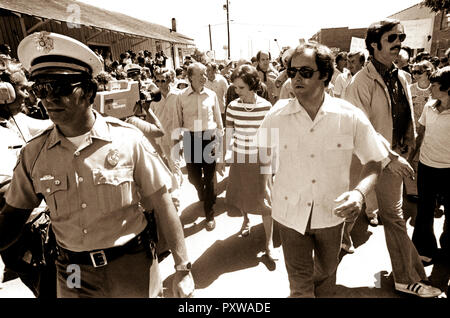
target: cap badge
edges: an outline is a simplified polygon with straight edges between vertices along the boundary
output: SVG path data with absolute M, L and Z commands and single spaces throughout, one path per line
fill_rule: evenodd
M 111 149 L 108 153 L 106 159 L 109 164 L 113 167 L 115 167 L 118 163 L 120 159 L 119 155 L 119 151 L 116 149 Z
M 54 44 L 53 39 L 49 37 L 49 35 L 50 33 L 46 31 L 41 31 L 43 32 L 40 32 L 36 35 L 35 40 L 37 45 L 37 49 L 40 51 L 44 51 L 45 53 L 49 53 L 50 51 L 54 49 Z

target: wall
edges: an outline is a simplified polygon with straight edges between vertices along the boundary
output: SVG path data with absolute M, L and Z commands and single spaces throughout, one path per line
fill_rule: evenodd
M 85 26 L 73 27 L 64 22 L 58 23 L 57 21 L 51 20 L 51 21 L 33 31 L 33 32 L 44 31 L 54 32 L 66 35 L 78 40 L 88 45 L 105 46 L 110 47 L 113 59 L 118 59 L 121 53 L 131 49 L 136 52 L 140 50 L 147 50 L 151 52 L 154 58 L 156 50 L 156 39 L 145 39 L 123 35 L 112 32 L 104 31 L 99 34 L 96 34 L 100 31 L 94 28 L 89 28 Z M 0 43 L 6 43 L 10 45 L 13 57 L 17 57 L 17 48 L 24 35 L 21 23 L 21 18 L 27 30 L 33 26 L 37 24 L 39 20 L 30 16 L 22 15 L 22 18 L 6 10 L 0 9 Z M 159 40 L 166 56 L 170 58 L 169 65 L 173 65 L 171 42 L 163 41 Z M 180 44 L 175 44 L 179 47 L 185 48 L 188 45 Z

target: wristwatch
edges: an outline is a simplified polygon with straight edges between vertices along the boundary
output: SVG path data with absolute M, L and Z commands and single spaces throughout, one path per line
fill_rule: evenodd
M 188 263 L 185 263 L 177 265 L 174 266 L 176 271 L 191 271 L 192 267 L 192 266 L 191 262 L 186 262 Z

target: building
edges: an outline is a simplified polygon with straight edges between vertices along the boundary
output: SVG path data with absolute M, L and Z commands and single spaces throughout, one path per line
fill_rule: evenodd
M 364 39 L 366 34 L 367 28 L 360 28 L 350 29 L 347 27 L 341 27 L 339 28 L 328 28 L 322 29 L 312 36 L 310 39 L 316 41 L 329 47 L 334 51 L 344 51 L 349 52 L 351 47 L 352 37 L 357 38 Z
M 419 3 L 394 14 L 388 17 L 400 20 L 405 28 L 405 32 L 407 36 L 403 45 L 410 47 L 415 55 L 422 51 L 426 51 L 433 55 L 441 57 L 450 46 L 450 13 L 446 12 L 433 13 L 430 8 Z M 352 37 L 357 40 L 358 47 L 365 46 L 361 39 L 365 38 L 367 28 L 350 29 L 346 27 L 332 28 L 322 29 L 312 36 L 310 40 L 314 40 L 328 46 L 334 51 L 349 51 L 352 44 Z
M 426 51 L 433 55 L 440 57 L 444 55 L 445 50 L 450 47 L 450 13 L 446 12 L 445 13 L 441 12 L 438 13 L 432 12 L 430 8 L 419 3 L 392 15 L 388 18 L 394 18 L 401 21 L 405 28 L 405 32 L 407 35 L 404 45 L 408 46 L 415 50 L 415 53 L 423 51 Z
M 194 40 L 176 31 L 176 20 L 172 18 L 172 29 L 137 19 L 123 14 L 109 11 L 80 2 L 69 0 L 0 0 L 0 43 L 10 44 L 13 56 L 17 57 L 16 51 L 19 43 L 26 36 L 34 32 L 45 31 L 60 33 L 74 38 L 84 43 L 93 49 L 105 55 L 109 51 L 113 59 L 119 59 L 120 54 L 128 50 L 138 51 L 147 50 L 154 54 L 163 50 L 168 59 L 168 65 L 176 67 L 182 64 L 183 57 L 190 54 L 194 47 Z

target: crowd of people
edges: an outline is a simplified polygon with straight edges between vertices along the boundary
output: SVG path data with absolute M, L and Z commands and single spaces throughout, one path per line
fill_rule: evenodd
M 73 38 L 51 33 L 29 35 L 18 46 L 18 60 L 11 57 L 6 45 L 0 47 L 1 74 L 0 121 L 2 136 L 11 135 L 2 151 L 11 160 L 1 168 L 0 252 L 5 253 L 14 243 L 33 210 L 45 199 L 57 242 L 57 297 L 152 297 L 161 295 L 162 285 L 157 268 L 158 254 L 149 242 L 148 222 L 143 210 L 156 216 L 159 235 L 173 255 L 175 265 L 174 296 L 191 297 L 195 289 L 178 209 L 183 175 L 180 168 L 185 162 L 188 181 L 194 186 L 203 205 L 206 231 L 214 231 L 217 173 L 223 176 L 229 166 L 226 191 L 226 203 L 240 209 L 243 219 L 240 236 L 249 237 L 251 229 L 248 213 L 261 215 L 265 234 L 265 254 L 272 263 L 278 260 L 273 244 L 274 222 L 278 225 L 292 297 L 333 297 L 340 252 L 355 253 L 350 231 L 361 212 L 372 226 L 383 224 L 396 290 L 422 297 L 438 297 L 447 286 L 432 286 L 423 268 L 436 262 L 449 266 L 450 160 L 450 48 L 441 59 L 422 52 L 412 57 L 412 50 L 401 45 L 407 35 L 399 20 L 387 19 L 369 25 L 365 41 L 368 53 L 359 51 L 333 53 L 328 47 L 313 41 L 285 49 L 274 60 L 269 51 L 260 50 L 252 59 L 217 63 L 205 59 L 198 61 L 187 55 L 180 69 L 167 67 L 165 52 L 156 52 L 154 60 L 150 51 L 126 51 L 115 62 L 108 53 L 104 58 Z M 97 91 L 112 89 L 110 83 L 120 80 L 138 81 L 141 94 L 131 117 L 118 119 L 103 116 L 91 107 Z M 416 200 L 417 208 L 412 239 L 408 235 L 402 208 L 403 199 Z M 68 264 L 80 264 L 82 282 L 79 288 L 67 288 Z M 433 222 L 437 211 L 443 211 L 445 218 L 442 236 L 435 238 Z M 36 46 L 35 38 L 61 43 L 61 49 L 50 52 Z

